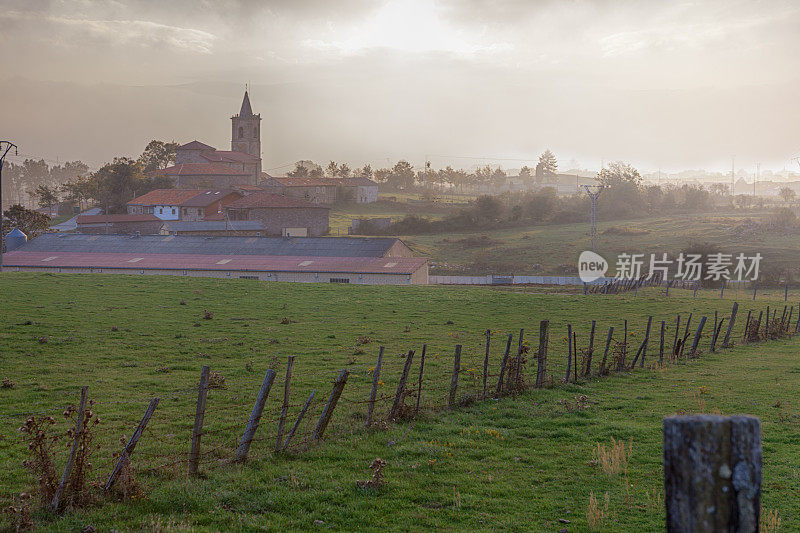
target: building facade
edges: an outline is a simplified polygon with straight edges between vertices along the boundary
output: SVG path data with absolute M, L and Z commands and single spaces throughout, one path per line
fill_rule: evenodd
M 229 220 L 236 221 L 256 220 L 261 221 L 266 229 L 268 235 L 297 236 L 319 236 L 327 234 L 329 230 L 329 208 L 302 200 L 268 192 L 261 192 L 248 195 L 226 206 L 226 213 Z

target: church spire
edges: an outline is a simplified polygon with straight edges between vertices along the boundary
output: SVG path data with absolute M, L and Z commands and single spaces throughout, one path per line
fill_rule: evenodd
M 246 89 L 244 96 L 239 115 L 240 117 L 244 117 L 253 116 L 252 110 L 247 90 Z

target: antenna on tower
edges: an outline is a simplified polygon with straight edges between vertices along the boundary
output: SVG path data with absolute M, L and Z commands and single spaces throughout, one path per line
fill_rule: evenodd
M 582 185 L 591 199 L 590 216 L 590 226 L 591 246 L 592 252 L 596 252 L 596 245 L 597 231 L 596 227 L 597 215 L 597 200 L 599 195 L 606 186 L 604 185 Z

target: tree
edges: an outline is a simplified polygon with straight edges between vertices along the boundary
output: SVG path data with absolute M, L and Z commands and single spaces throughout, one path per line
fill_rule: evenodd
M 476 214 L 481 218 L 491 222 L 496 222 L 501 218 L 504 210 L 504 206 L 501 200 L 497 196 L 483 195 L 476 198 L 475 208 Z
M 794 190 L 789 187 L 783 187 L 779 190 L 779 194 L 784 201 L 788 204 L 795 198 L 796 194 Z
M 108 163 L 95 172 L 92 178 L 96 183 L 95 197 L 107 213 L 124 213 L 127 209 L 127 202 L 137 196 L 172 183 L 167 177 L 168 183 L 161 180 L 150 180 L 143 177 L 141 163 L 128 158 L 115 158 L 112 163 Z
M 330 161 L 328 165 L 325 170 L 325 175 L 328 177 L 332 178 L 336 177 L 339 171 L 339 165 L 334 161 Z
M 351 173 L 351 169 L 350 168 L 346 163 L 342 163 L 336 172 L 337 177 L 345 178 L 349 177 Z
M 532 176 L 531 169 L 526 165 L 521 168 L 519 172 L 519 177 L 523 183 L 526 183 L 531 181 Z
M 539 161 L 536 167 L 536 177 L 550 176 L 554 176 L 557 174 L 558 166 L 556 157 L 548 148 L 539 156 Z
M 54 187 L 46 185 L 39 185 L 33 194 L 38 200 L 38 204 L 40 208 L 50 207 L 59 202 L 58 194 L 58 190 Z
M 396 189 L 405 189 L 413 187 L 415 179 L 415 174 L 412 166 L 406 160 L 399 160 L 386 177 L 387 184 Z
M 609 164 L 596 175 L 599 182 L 610 189 L 599 196 L 598 205 L 602 213 L 606 216 L 612 216 L 617 218 L 645 213 L 647 206 L 647 202 L 643 196 L 642 179 L 638 171 L 629 164 L 618 160 Z
M 151 140 L 148 144 L 138 160 L 142 167 L 142 172 L 147 173 L 166 168 L 175 163 L 178 145 L 180 144 L 173 142 L 165 142 L 158 140 Z
M 361 177 L 371 179 L 373 178 L 373 170 L 370 164 L 365 164 L 361 169 L 357 169 L 354 173 L 356 177 Z
M 50 223 L 50 217 L 37 211 L 28 209 L 19 204 L 14 204 L 7 210 L 3 212 L 3 247 L 5 243 L 5 236 L 16 227 L 30 238 L 34 238 L 47 229 Z

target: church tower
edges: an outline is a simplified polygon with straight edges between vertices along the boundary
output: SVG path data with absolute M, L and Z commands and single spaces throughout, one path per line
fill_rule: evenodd
M 253 114 L 249 98 L 248 92 L 245 91 L 243 100 L 239 114 L 231 117 L 232 125 L 231 150 L 246 153 L 261 160 L 260 123 L 261 119 L 260 114 Z

